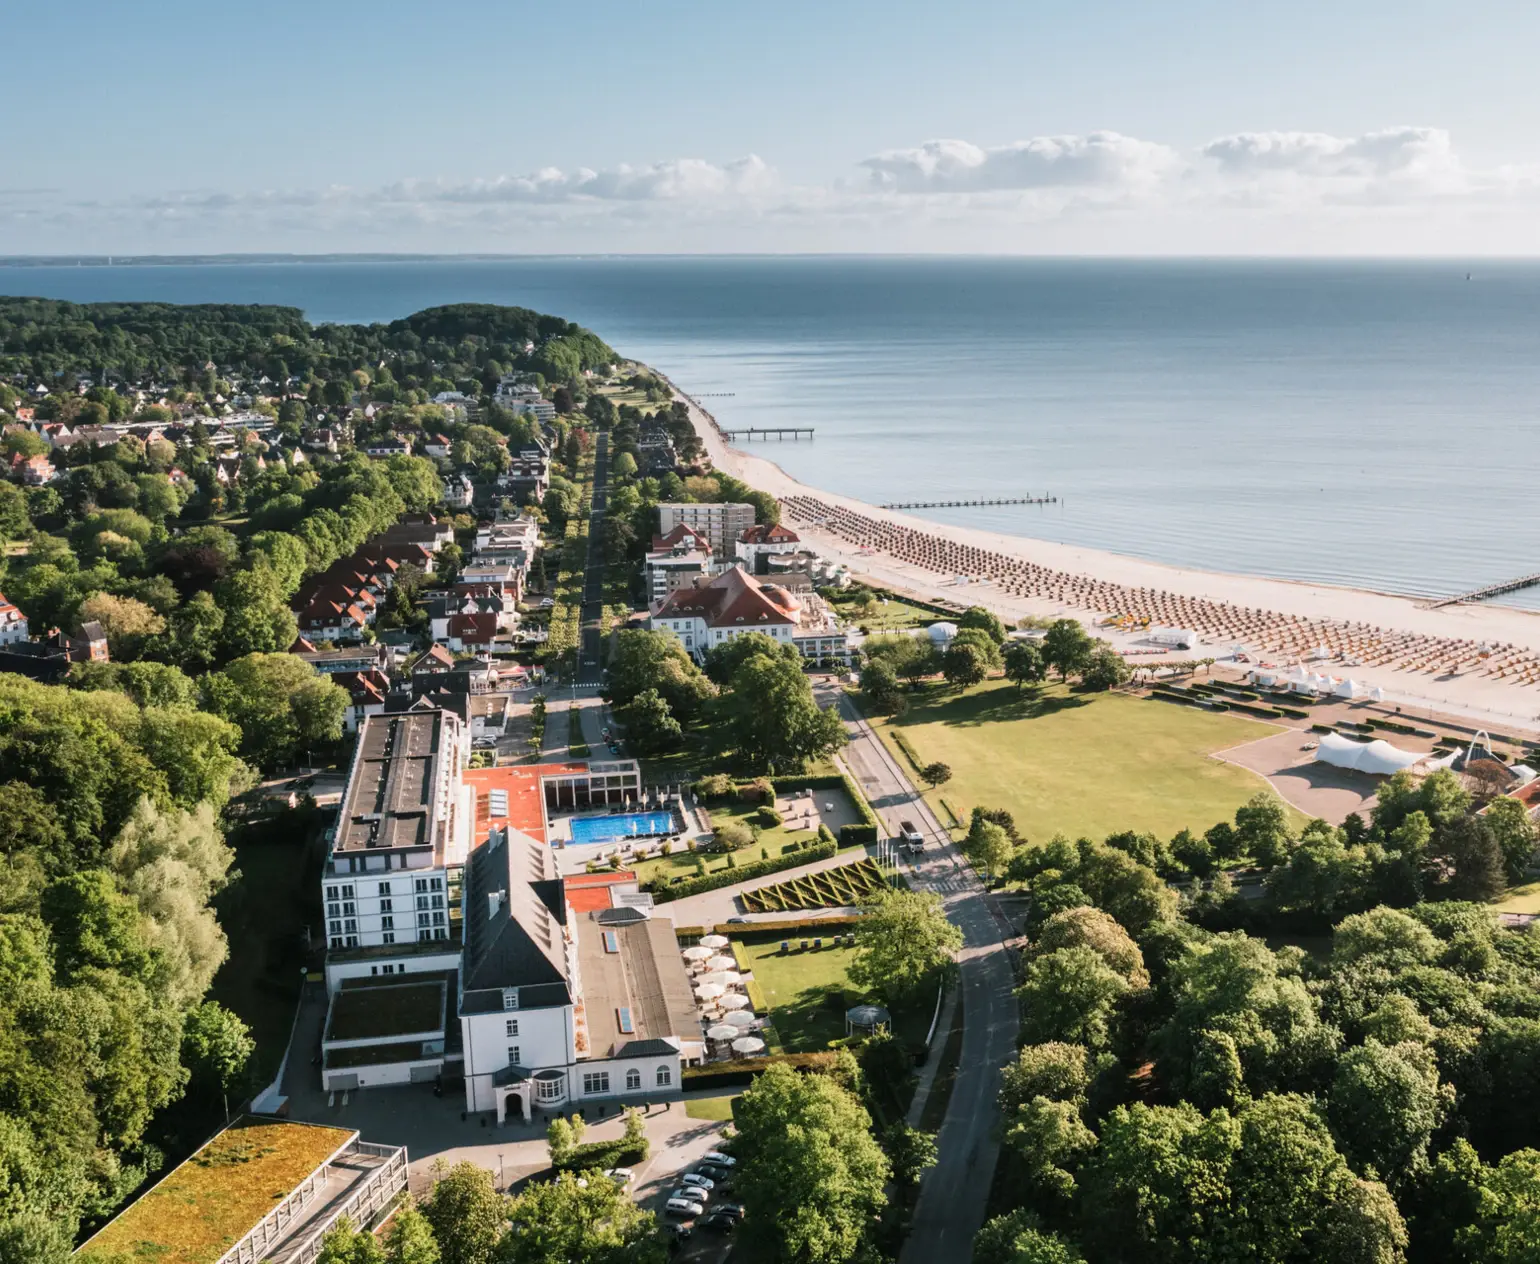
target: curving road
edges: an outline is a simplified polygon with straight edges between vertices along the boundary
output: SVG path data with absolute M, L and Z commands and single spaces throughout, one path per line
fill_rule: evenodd
M 962 929 L 965 943 L 959 958 L 959 985 L 965 1010 L 960 1064 L 938 1139 L 938 1162 L 924 1178 L 909 1235 L 900 1256 L 901 1264 L 927 1264 L 970 1259 L 973 1237 L 982 1225 L 999 1149 L 995 1131 L 1000 1068 L 1014 1056 L 1019 1014 L 1013 991 L 1015 982 L 1001 930 L 985 891 L 905 772 L 865 721 L 851 699 L 840 690 L 837 698 L 851 739 L 841 758 L 893 835 L 900 820 L 911 820 L 927 838 L 926 852 L 910 876 L 913 886 L 940 894 L 950 919 Z M 833 692 L 822 692 L 825 703 Z

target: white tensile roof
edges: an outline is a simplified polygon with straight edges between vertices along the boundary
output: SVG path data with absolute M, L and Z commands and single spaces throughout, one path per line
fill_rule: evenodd
M 1316 761 L 1375 775 L 1389 775 L 1420 762 L 1425 755 L 1399 749 L 1381 738 L 1361 744 L 1339 734 L 1324 734 L 1319 743 L 1315 757 Z

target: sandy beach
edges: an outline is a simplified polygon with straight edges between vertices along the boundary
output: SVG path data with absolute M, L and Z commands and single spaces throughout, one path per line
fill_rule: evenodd
M 1111 614 L 1150 613 L 1156 624 L 1198 628 L 1204 646 L 1185 657 L 1222 656 L 1241 647 L 1253 658 L 1286 667 L 1321 643 L 1334 652 L 1312 669 L 1384 689 L 1388 698 L 1412 710 L 1429 707 L 1502 726 L 1535 729 L 1540 718 L 1540 615 L 1498 605 L 1461 605 L 1429 609 L 1407 598 L 1364 590 L 1187 569 L 1101 551 L 932 522 L 808 486 L 790 477 L 773 461 L 728 445 L 703 407 L 681 392 L 713 465 L 782 500 L 785 520 L 816 550 L 877 585 L 930 600 L 984 605 L 1011 621 L 1026 615 L 1078 617 L 1120 648 L 1136 648 L 1142 637 L 1094 626 Z

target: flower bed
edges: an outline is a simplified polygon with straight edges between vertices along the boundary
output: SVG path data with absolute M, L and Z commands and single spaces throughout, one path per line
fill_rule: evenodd
M 872 859 L 865 860 L 803 876 L 767 887 L 746 892 L 741 896 L 746 911 L 760 913 L 862 905 L 868 903 L 875 894 L 886 887 L 887 883 L 879 865 Z

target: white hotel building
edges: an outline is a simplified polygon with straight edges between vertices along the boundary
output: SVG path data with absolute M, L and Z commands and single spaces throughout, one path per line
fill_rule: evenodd
M 507 804 L 489 803 L 478 813 L 477 792 L 460 777 L 470 755 L 468 731 L 455 715 L 420 703 L 410 711 L 365 720 L 323 880 L 328 948 L 326 975 L 330 1005 L 323 1041 L 323 1086 L 329 1091 L 463 1078 L 467 1111 L 531 1117 L 535 1110 L 559 1111 L 581 1101 L 607 1103 L 678 1095 L 682 1066 L 704 1057 L 704 1039 L 672 923 L 616 886 L 612 906 L 576 911 L 547 845 L 505 824 L 477 837 L 477 822 L 507 816 Z M 545 777 L 534 791 L 547 807 L 563 799 L 563 775 Z

